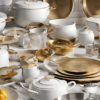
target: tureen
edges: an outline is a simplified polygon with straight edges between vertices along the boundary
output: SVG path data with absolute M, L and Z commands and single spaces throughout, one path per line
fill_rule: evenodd
M 95 36 L 96 37 L 100 36 L 100 16 L 99 15 L 95 15 L 95 16 L 87 18 L 88 17 L 83 17 L 84 22 L 85 20 L 85 25 L 90 27 L 93 31 Z
M 57 79 L 57 78 L 52 77 L 54 76 L 45 76 L 47 77 L 41 76 L 43 77 L 40 77 L 32 82 L 29 86 L 29 89 L 25 87 L 21 82 L 21 84 L 24 89 L 28 90 L 30 95 L 32 99 L 37 100 L 53 100 L 58 96 L 68 93 L 68 90 L 69 90 L 75 87 L 76 83 L 74 81 L 67 83 L 66 81 Z M 73 84 L 73 86 L 68 89 L 68 86 L 70 85 Z
M 48 17 L 49 13 L 49 9 L 53 9 L 51 8 L 50 8 L 49 4 L 45 2 L 37 1 L 38 2 L 30 1 L 19 1 L 15 2 L 15 3 L 13 8 L 9 8 L 9 10 L 16 10 L 14 12 L 14 16 L 16 24 L 18 24 L 20 26 L 25 27 L 23 26 L 28 25 L 34 22 L 36 22 L 45 23 Z

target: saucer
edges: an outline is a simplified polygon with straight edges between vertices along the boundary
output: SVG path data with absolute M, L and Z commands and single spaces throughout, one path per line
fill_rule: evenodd
M 18 100 L 27 100 L 27 98 L 20 93 L 18 93 Z

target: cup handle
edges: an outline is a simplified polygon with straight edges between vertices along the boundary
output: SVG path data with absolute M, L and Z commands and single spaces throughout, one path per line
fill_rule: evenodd
M 20 82 L 20 84 L 22 87 L 23 88 L 29 92 L 34 93 L 38 95 L 38 92 L 37 91 L 33 91 L 33 90 L 28 89 L 28 87 L 24 85 L 24 83 L 22 83 Z M 26 84 L 26 83 L 25 84 Z
M 58 64 L 57 64 L 51 60 L 46 59 L 44 62 L 44 65 L 46 69 L 54 74 L 56 74 L 57 73 L 56 69 L 57 69 Z M 54 69 L 51 64 L 51 66 L 47 64 L 50 62 L 53 62 L 51 63 L 55 64 L 56 67 Z
M 69 87 L 72 83 L 74 85 L 67 90 L 69 91 L 75 87 L 76 85 L 77 84 L 73 81 L 69 82 L 68 85 Z

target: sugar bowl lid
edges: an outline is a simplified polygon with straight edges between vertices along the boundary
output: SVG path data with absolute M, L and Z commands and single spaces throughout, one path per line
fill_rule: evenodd
M 40 79 L 38 79 L 34 81 L 33 80 L 33 85 L 38 88 L 46 89 L 50 89 L 57 88 L 61 86 L 66 84 L 66 81 L 64 81 L 54 78 L 54 76 L 50 75 L 49 76 L 45 76 L 44 78 L 44 76 L 39 78 Z
M 41 9 L 42 8 L 49 7 L 49 4 L 45 2 L 40 1 L 34 2 L 36 1 L 19 1 L 15 2 L 14 6 L 18 8 L 22 8 L 31 9 Z

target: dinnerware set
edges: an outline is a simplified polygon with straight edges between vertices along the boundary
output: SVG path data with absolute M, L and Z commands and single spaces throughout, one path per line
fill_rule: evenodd
M 35 100 L 91 100 L 100 100 L 100 96 L 93 93 L 97 92 L 99 85 L 93 85 L 93 83 L 100 81 L 100 65 L 99 67 L 100 62 L 98 60 L 87 58 L 64 57 L 55 59 L 53 59 L 53 55 L 61 56 L 65 56 L 71 53 L 72 51 L 80 46 L 85 46 L 86 51 L 86 55 L 98 56 L 96 57 L 100 59 L 100 53 L 99 44 L 94 44 L 95 37 L 99 37 L 100 33 L 100 18 L 99 14 L 95 14 L 93 17 L 87 16 L 90 18 L 82 18 L 86 26 L 82 28 L 78 33 L 76 27 L 76 22 L 69 21 L 69 19 L 62 19 L 69 16 L 73 10 L 74 4 L 74 0 L 64 0 L 64 3 L 60 0 L 57 1 L 53 0 L 43 0 L 43 2 L 39 1 L 31 1 L 28 0 L 24 1 L 18 1 L 14 3 L 13 7 L 9 7 L 8 9 L 14 11 L 14 17 L 10 16 L 9 18 L 5 13 L 0 12 L 0 31 L 4 30 L 2 31 L 3 36 L 0 36 L 0 44 L 7 44 L 7 50 L 0 48 L 0 77 L 3 83 L 9 78 L 11 78 L 17 74 L 17 72 L 13 70 L 17 68 L 22 70 L 22 76 L 25 83 L 20 82 L 20 84 L 24 89 L 28 91 L 31 98 Z M 8 94 L 7 100 L 26 100 L 26 98 L 12 89 L 5 86 L 8 85 L 15 84 L 17 81 L 9 80 L 13 83 L 8 83 L 1 85 L 0 83 L 0 89 L 4 89 Z M 38 65 L 38 62 L 43 62 L 44 66 L 48 71 L 52 75 L 46 76 L 41 76 L 40 73 L 41 70 Z M 12 21 L 14 19 L 15 23 L 24 28 L 20 28 L 14 27 L 9 29 L 3 30 L 4 29 L 6 25 L 6 22 Z M 85 93 L 67 93 L 71 90 L 76 86 L 76 83 L 83 84 L 79 86 L 81 87 Z M 20 47 L 25 49 L 23 51 L 19 51 L 11 49 L 9 45 L 17 42 Z M 15 65 L 9 66 L 10 60 L 20 61 L 20 66 Z M 10 5 L 12 2 L 12 0 L 4 1 L 6 0 L 0 0 L 0 4 L 5 5 Z M 48 34 L 54 34 L 51 40 L 47 41 Z M 84 0 L 80 2 L 82 2 L 84 8 L 84 4 L 88 3 L 89 1 Z M 47 21 L 48 18 L 53 20 Z M 36 50 L 32 50 L 35 46 Z M 85 13 L 89 13 L 86 10 Z M 88 15 L 90 14 L 85 14 Z

